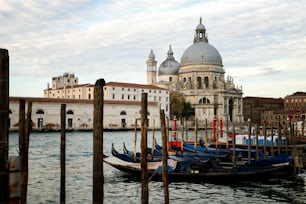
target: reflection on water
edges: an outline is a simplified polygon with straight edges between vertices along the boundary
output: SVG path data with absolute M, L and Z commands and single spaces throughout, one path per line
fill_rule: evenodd
M 306 172 L 291 180 L 271 180 L 264 182 L 241 182 L 232 184 L 220 185 L 209 183 L 192 184 L 184 182 L 169 184 L 170 199 L 170 203 L 275 203 L 306 203 Z M 60 197 L 60 133 L 31 133 L 30 139 L 29 156 L 29 174 L 28 197 L 28 203 L 59 203 Z M 92 132 L 68 132 L 66 136 L 66 203 L 91 203 L 92 197 L 92 168 L 93 146 L 92 144 L 93 136 Z M 104 169 L 105 184 L 104 187 L 104 194 L 105 203 L 141 203 L 141 184 L 138 179 L 132 179 L 127 175 L 105 164 Z M 122 151 L 123 141 L 128 149 L 133 150 L 134 132 L 104 132 L 104 153 L 110 156 L 111 148 L 111 143 L 114 143 L 117 150 Z M 163 189 L 162 182 L 149 181 L 149 195 L 150 203 L 163 203 Z M 10 155 L 18 155 L 18 133 L 10 133 Z M 156 139 L 161 144 L 160 134 L 155 132 Z M 149 133 L 148 143 L 151 144 L 151 134 Z M 139 150 L 139 139 L 137 145 Z

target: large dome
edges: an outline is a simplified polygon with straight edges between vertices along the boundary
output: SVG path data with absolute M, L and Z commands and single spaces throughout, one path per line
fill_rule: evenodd
M 171 46 L 169 48 L 167 59 L 162 62 L 159 68 L 158 75 L 174 75 L 178 74 L 180 64 L 174 59 L 173 52 Z
M 202 64 L 214 65 L 218 65 L 223 66 L 222 61 L 221 55 L 219 53 L 217 49 L 208 43 L 208 40 L 205 27 L 202 23 L 202 21 L 200 18 L 200 23 L 196 26 L 195 33 L 194 42 L 191 46 L 186 49 L 181 59 L 181 65 Z
M 186 49 L 181 59 L 181 65 L 200 64 L 207 64 L 218 65 L 223 66 L 221 56 L 216 48 L 206 42 L 197 42 L 192 45 Z

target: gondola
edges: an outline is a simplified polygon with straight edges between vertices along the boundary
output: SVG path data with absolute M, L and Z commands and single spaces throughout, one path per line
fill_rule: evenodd
M 169 155 L 168 160 L 168 177 L 170 181 L 183 181 L 190 182 L 215 181 L 219 182 L 228 181 L 235 181 L 256 179 L 285 178 L 292 177 L 297 174 L 299 169 L 292 164 L 292 158 L 287 155 L 280 156 L 265 160 L 257 161 L 253 161 L 249 164 L 248 162 L 232 164 L 230 165 L 226 165 L 212 157 L 207 157 L 176 155 Z M 107 157 L 104 158 L 104 162 L 123 172 L 140 176 L 141 170 L 140 159 L 134 161 L 133 157 L 132 157 L 127 154 L 118 153 L 112 146 L 112 152 L 113 156 Z M 152 161 L 148 160 L 147 164 L 149 177 L 160 180 L 162 176 L 162 161 Z

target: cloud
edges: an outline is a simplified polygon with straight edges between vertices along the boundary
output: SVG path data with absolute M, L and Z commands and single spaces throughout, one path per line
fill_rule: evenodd
M 81 78 L 92 79 L 98 76 L 106 77 L 107 81 L 127 81 L 137 83 L 145 83 L 146 62 L 149 52 L 152 48 L 159 64 L 166 58 L 169 44 L 171 44 L 177 61 L 179 61 L 185 49 L 191 45 L 193 41 L 194 30 L 201 16 L 207 30 L 209 41 L 221 54 L 227 75 L 237 77 L 236 83 L 243 85 L 245 78 L 251 77 L 258 80 L 264 76 L 277 76 L 283 78 L 293 71 L 305 75 L 306 40 L 305 35 L 306 21 L 304 13 L 306 9 L 306 4 L 300 1 L 259 0 L 255 1 L 226 0 L 208 1 L 188 1 L 176 0 L 151 2 L 147 1 L 118 1 L 104 2 L 85 0 L 66 0 L 38 1 L 30 0 L 25 3 L 16 0 L 0 2 L 0 26 L 5 28 L 5 32 L 0 35 L 1 46 L 9 50 L 12 77 L 48 77 L 51 81 L 51 77 L 60 75 L 64 72 L 74 72 Z

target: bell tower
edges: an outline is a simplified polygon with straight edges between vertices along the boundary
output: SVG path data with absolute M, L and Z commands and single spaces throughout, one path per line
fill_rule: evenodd
M 152 49 L 151 49 L 150 53 L 148 57 L 148 60 L 146 61 L 147 65 L 147 84 L 155 84 L 157 80 L 157 61 L 155 60 L 155 56 Z

